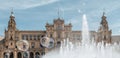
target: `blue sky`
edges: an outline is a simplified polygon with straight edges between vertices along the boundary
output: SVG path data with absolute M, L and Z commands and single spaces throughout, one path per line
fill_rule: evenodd
M 0 35 L 3 36 L 4 36 L 4 29 L 7 28 L 8 23 L 11 10 L 13 7 L 14 11 L 15 19 L 17 24 L 17 28 L 20 30 L 45 30 L 45 26 L 46 22 L 52 23 L 54 19 L 58 17 L 57 13 L 58 11 L 58 7 L 60 10 L 60 17 L 64 19 L 66 23 L 66 24 L 71 22 L 73 26 L 73 30 L 81 30 L 82 25 L 82 15 L 85 14 L 86 14 L 90 30 L 94 30 L 97 31 L 99 26 L 100 26 L 101 17 L 104 10 L 106 13 L 107 19 L 109 26 L 110 29 L 112 29 L 112 34 L 115 35 L 120 35 L 120 4 L 120 0 L 0 0 Z

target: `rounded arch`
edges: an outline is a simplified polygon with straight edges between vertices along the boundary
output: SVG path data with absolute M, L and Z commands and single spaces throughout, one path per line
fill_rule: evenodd
M 28 58 L 29 57 L 29 53 L 27 52 L 23 52 L 23 58 Z
M 7 53 L 5 51 L 3 54 L 3 58 L 8 58 Z
M 21 52 L 18 52 L 17 54 L 17 58 L 22 58 L 22 56 Z
M 14 55 L 12 51 L 10 54 L 10 58 L 14 58 Z
M 35 53 L 35 58 L 40 58 L 40 53 L 38 52 Z
M 32 52 L 30 52 L 30 58 L 34 58 L 34 53 Z
M 34 54 L 40 55 L 39 52 L 37 52 Z

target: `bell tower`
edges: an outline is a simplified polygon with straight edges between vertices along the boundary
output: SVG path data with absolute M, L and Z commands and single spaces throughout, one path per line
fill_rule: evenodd
M 105 16 L 105 12 L 103 12 L 103 16 L 101 17 L 102 21 L 101 21 L 99 30 L 98 31 L 98 37 L 97 42 L 112 43 L 111 42 L 111 35 L 112 31 L 110 30 L 109 29 L 108 23 L 106 19 L 108 17 Z
M 16 24 L 14 14 L 12 10 L 11 12 L 10 19 L 8 23 L 8 29 L 9 31 L 13 31 L 16 30 Z
M 108 23 L 106 19 L 108 17 L 105 16 L 105 12 L 103 12 L 103 14 L 101 24 L 103 31 L 108 31 L 109 27 L 108 29 Z
M 8 22 L 8 26 L 6 30 L 5 31 L 5 39 L 6 43 L 5 44 L 6 48 L 15 48 L 16 46 L 15 47 L 16 37 L 17 31 L 16 26 L 15 17 L 12 9 L 10 16 L 10 18 Z
M 16 28 L 16 24 L 14 14 L 12 10 L 11 12 L 10 19 L 8 23 L 8 36 L 9 34 L 8 38 L 11 40 L 14 40 Z

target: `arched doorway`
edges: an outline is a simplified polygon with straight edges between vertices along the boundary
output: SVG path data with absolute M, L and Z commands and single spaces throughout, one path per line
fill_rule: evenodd
M 33 52 L 30 52 L 30 58 L 34 58 L 34 56 Z
M 14 58 L 14 55 L 12 51 L 10 54 L 10 58 Z
M 18 52 L 17 54 L 17 58 L 22 58 L 22 56 L 21 52 Z
M 60 47 L 61 46 L 61 42 L 59 40 L 57 43 L 57 47 Z
M 8 56 L 6 52 L 4 52 L 4 57 L 3 55 L 4 58 L 8 58 Z
M 35 54 L 35 58 L 40 58 L 40 56 L 39 52 L 36 52 Z

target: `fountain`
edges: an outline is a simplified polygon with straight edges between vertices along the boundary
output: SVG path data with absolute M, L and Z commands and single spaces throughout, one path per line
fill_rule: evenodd
M 97 44 L 91 41 L 90 42 L 89 31 L 87 21 L 86 15 L 83 15 L 83 23 L 82 27 L 83 25 L 82 30 L 82 43 L 72 44 L 72 42 L 69 42 L 69 39 L 64 40 L 62 43 L 59 51 L 55 51 L 55 50 L 48 53 L 44 56 L 42 57 L 45 58 L 120 58 L 120 48 L 119 50 L 120 46 L 120 45 L 115 44 L 111 45 L 106 44 L 105 46 L 103 43 L 99 43 Z
M 89 33 L 88 24 L 87 19 L 85 14 L 83 15 L 82 28 L 82 44 L 85 45 L 83 44 L 88 44 L 90 42 L 90 38 Z

